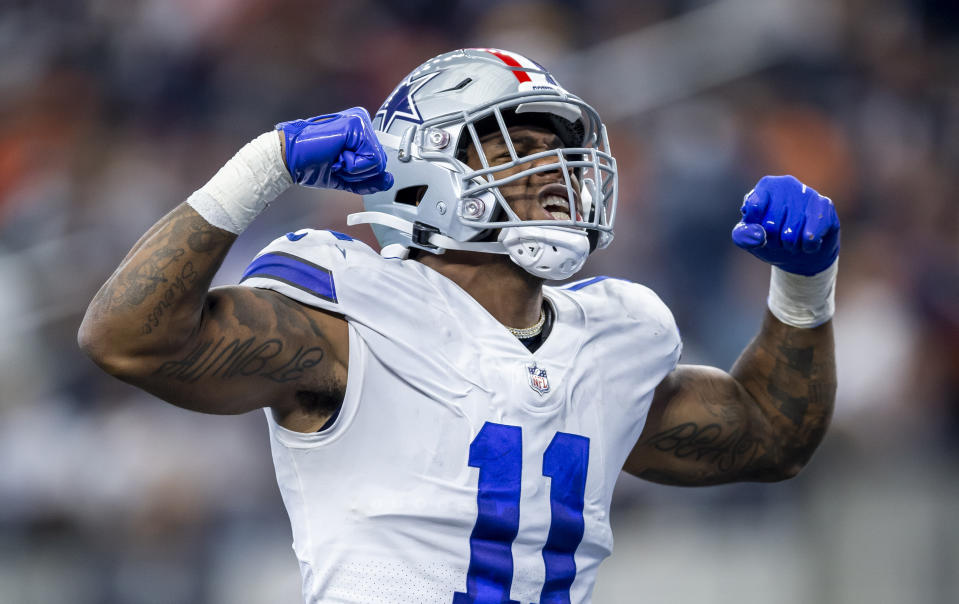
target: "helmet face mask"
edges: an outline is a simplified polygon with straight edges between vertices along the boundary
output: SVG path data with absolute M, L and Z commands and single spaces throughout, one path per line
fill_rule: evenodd
M 616 161 L 610 153 L 606 131 L 595 109 L 560 87 L 544 68 L 520 55 L 487 49 L 468 49 L 440 55 L 417 68 L 395 90 L 374 117 L 373 125 L 388 157 L 388 167 L 397 182 L 391 190 L 364 196 L 365 213 L 351 216 L 351 223 L 371 222 L 381 245 L 398 244 L 440 253 L 447 248 L 515 254 L 499 240 L 489 241 L 492 231 L 524 227 L 524 239 L 536 238 L 537 229 L 556 229 L 589 237 L 590 244 L 585 253 L 596 247 L 605 247 L 611 241 L 617 191 Z M 522 220 L 513 210 L 500 188 L 543 171 L 561 173 L 569 211 L 569 220 Z M 510 134 L 510 127 L 520 125 L 548 129 L 560 138 L 564 146 L 521 156 Z M 480 139 L 497 132 L 509 153 L 505 161 L 491 162 Z M 466 150 L 472 147 L 480 164 L 474 168 L 466 164 Z M 579 199 L 582 215 L 576 210 Z M 564 267 L 577 264 L 563 261 Z M 546 271 L 553 279 L 556 271 Z

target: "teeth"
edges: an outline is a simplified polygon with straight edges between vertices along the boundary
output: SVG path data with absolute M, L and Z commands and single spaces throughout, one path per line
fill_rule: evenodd
M 567 200 L 563 197 L 556 195 L 548 195 L 542 200 L 541 205 L 545 208 L 551 205 L 563 206 L 568 208 L 568 204 Z
M 541 202 L 541 206 L 556 220 L 570 220 L 570 215 L 568 211 L 569 205 L 567 199 L 559 195 L 549 194 Z M 555 211 L 548 210 L 549 207 L 558 207 L 565 208 L 565 210 Z

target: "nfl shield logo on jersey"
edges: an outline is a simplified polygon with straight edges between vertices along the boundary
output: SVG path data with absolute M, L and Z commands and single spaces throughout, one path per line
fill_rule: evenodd
M 546 369 L 538 367 L 536 363 L 534 363 L 525 365 L 528 371 L 528 379 L 530 387 L 541 395 L 547 394 L 550 388 Z

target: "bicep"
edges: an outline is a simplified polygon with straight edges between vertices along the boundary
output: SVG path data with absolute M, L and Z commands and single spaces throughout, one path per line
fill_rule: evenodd
M 184 345 L 169 353 L 139 360 L 140 370 L 128 381 L 175 405 L 200 412 L 222 414 L 242 413 L 259 407 L 291 405 L 299 393 L 335 388 L 337 382 L 345 378 L 347 327 L 342 318 L 304 306 L 272 291 L 241 287 L 224 287 L 211 290 L 207 296 L 196 328 Z
M 657 387 L 644 430 L 628 458 L 624 470 L 641 478 L 666 484 L 696 486 L 744 480 L 767 481 L 780 479 L 777 446 L 771 427 L 755 401 L 737 381 L 725 372 L 711 367 L 680 365 Z

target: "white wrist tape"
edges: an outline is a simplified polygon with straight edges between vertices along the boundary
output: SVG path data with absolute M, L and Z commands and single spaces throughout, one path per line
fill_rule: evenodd
M 267 205 L 292 184 L 292 180 L 284 164 L 279 137 L 276 131 L 270 131 L 259 136 L 242 147 L 207 183 L 188 198 L 187 203 L 212 225 L 239 235 Z
M 832 318 L 835 308 L 835 289 L 838 267 L 838 259 L 825 270 L 812 276 L 807 276 L 790 273 L 772 266 L 768 306 L 773 315 L 783 323 L 800 328 L 811 328 L 819 326 Z

